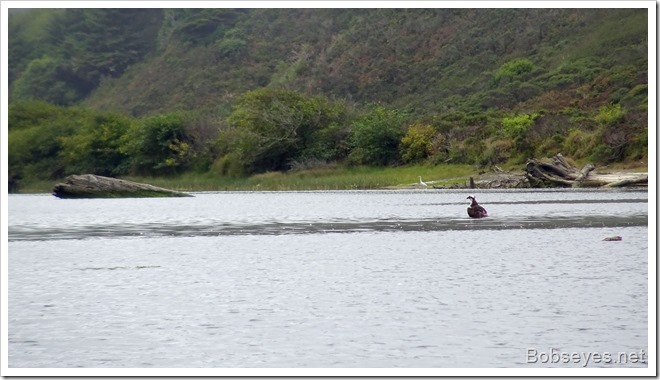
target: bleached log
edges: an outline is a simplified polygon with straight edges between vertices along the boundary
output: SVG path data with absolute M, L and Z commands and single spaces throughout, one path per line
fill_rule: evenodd
M 192 195 L 150 185 L 119 179 L 89 174 L 82 175 L 72 175 L 66 178 L 63 183 L 56 184 L 53 190 L 53 195 L 60 198 L 129 198 L 158 197 L 190 197 Z
M 570 165 L 566 159 L 560 154 L 556 154 L 550 162 L 533 159 L 528 161 L 525 169 L 526 175 L 532 185 L 538 187 L 620 187 L 636 185 L 643 185 L 648 183 L 648 175 L 635 173 L 599 174 L 594 174 L 595 166 L 591 164 L 587 164 L 580 170 Z
M 641 175 L 634 178 L 623 179 L 618 181 L 608 183 L 608 184 L 604 185 L 604 187 L 612 188 L 613 187 L 623 187 L 637 185 L 648 185 L 648 175 Z

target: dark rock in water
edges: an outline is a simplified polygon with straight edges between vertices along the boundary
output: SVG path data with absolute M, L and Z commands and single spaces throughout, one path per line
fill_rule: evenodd
M 621 241 L 622 239 L 622 237 L 620 236 L 614 236 L 610 237 L 607 237 L 602 240 L 604 241 Z
M 149 185 L 130 181 L 90 174 L 72 175 L 66 178 L 63 183 L 56 184 L 53 190 L 53 195 L 60 198 L 68 198 L 72 199 L 81 198 L 126 198 L 149 197 L 191 197 L 192 195 Z

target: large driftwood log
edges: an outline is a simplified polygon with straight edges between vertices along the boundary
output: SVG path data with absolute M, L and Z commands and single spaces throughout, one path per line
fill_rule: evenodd
M 525 171 L 531 185 L 535 187 L 620 187 L 636 185 L 644 185 L 648 184 L 648 175 L 636 173 L 596 174 L 592 171 L 596 168 L 592 164 L 588 164 L 580 170 L 569 164 L 563 156 L 559 153 L 552 158 L 551 162 L 532 159 L 527 162 Z
M 620 179 L 616 181 L 607 183 L 602 187 L 615 187 L 638 186 L 648 186 L 648 175 L 635 175 L 637 176 Z
M 72 175 L 66 178 L 63 183 L 56 184 L 52 194 L 60 198 L 113 198 L 158 197 L 188 197 L 192 195 L 149 185 L 118 179 L 90 174 Z
M 545 162 L 540 160 L 532 159 L 528 161 L 525 169 L 527 177 L 533 185 L 540 187 L 545 187 L 549 186 L 554 187 L 577 187 L 583 182 L 594 168 L 591 164 L 586 165 L 582 170 L 579 170 L 568 163 L 561 154 L 557 154 L 552 158 L 552 162 Z

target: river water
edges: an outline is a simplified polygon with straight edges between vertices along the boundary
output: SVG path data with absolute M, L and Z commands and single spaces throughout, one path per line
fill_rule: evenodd
M 261 192 L 198 193 L 192 198 L 61 200 L 49 195 L 9 195 L 8 346 L 9 368 L 84 367 L 347 368 L 395 367 L 416 368 L 471 367 L 647 367 L 648 342 L 648 194 L 644 191 L 478 191 L 474 193 L 491 217 L 474 221 L 466 217 L 466 191 L 409 191 Z M 610 362 L 573 360 L 572 353 L 612 354 Z M 622 241 L 602 241 L 617 234 Z

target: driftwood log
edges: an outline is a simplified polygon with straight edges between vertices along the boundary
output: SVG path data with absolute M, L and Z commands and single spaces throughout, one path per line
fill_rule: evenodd
M 72 175 L 65 178 L 64 182 L 56 185 L 53 190 L 53 195 L 60 198 L 131 198 L 154 197 L 190 197 L 192 195 L 145 184 L 124 180 L 90 174 Z
M 550 162 L 536 159 L 532 159 L 527 162 L 525 170 L 526 176 L 533 187 L 620 187 L 638 185 L 648 185 L 648 174 L 630 173 L 596 174 L 592 171 L 596 168 L 592 164 L 588 164 L 581 169 L 574 167 L 559 153 L 553 157 Z

